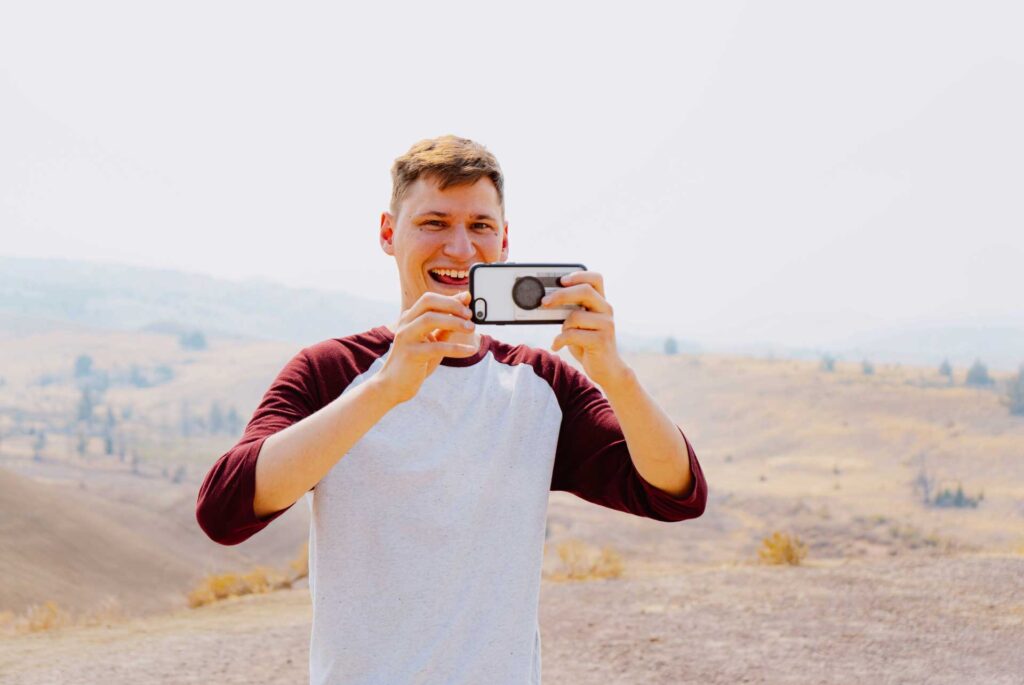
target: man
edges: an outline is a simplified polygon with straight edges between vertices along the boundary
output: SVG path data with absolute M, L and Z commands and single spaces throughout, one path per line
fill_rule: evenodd
M 541 649 L 537 617 L 548 491 L 565 490 L 600 505 L 663 521 L 695 518 L 704 512 L 708 489 L 696 457 L 684 434 L 646 392 L 616 350 L 612 310 L 597 272 L 572 273 L 544 305 L 579 304 L 554 339 L 553 350 L 568 346 L 587 376 L 547 350 L 506 344 L 476 331 L 469 312 L 468 269 L 473 263 L 507 261 L 509 244 L 500 166 L 490 152 L 470 140 L 448 136 L 418 143 L 394 163 L 392 205 L 381 217 L 380 245 L 397 262 L 403 309 L 396 323 L 306 347 L 288 362 L 265 395 L 239 442 L 211 468 L 199 492 L 196 519 L 212 540 L 234 545 L 253 535 L 311 490 L 310 583 L 313 611 L 309 675 L 315 684 L 448 683 L 515 685 L 540 682 Z

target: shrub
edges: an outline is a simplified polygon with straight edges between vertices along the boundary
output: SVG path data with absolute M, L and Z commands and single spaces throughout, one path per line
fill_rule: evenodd
M 169 381 L 174 378 L 174 371 L 168 364 L 161 364 L 154 368 L 153 372 L 152 385 L 158 385 Z
M 764 564 L 777 565 L 800 565 L 808 552 L 806 546 L 796 535 L 791 536 L 777 531 L 770 536 L 763 539 L 758 554 L 760 562 Z
M 939 374 L 947 377 L 952 380 L 953 373 L 951 365 L 949 363 L 948 358 L 942 362 L 939 368 Z
M 200 331 L 199 330 L 180 334 L 179 340 L 180 344 L 183 349 L 196 350 L 205 350 L 207 347 L 207 343 L 204 334 Z
M 870 361 L 864 360 L 862 363 L 862 373 L 865 375 L 872 375 L 874 372 L 874 368 Z
M 91 611 L 74 616 L 62 609 L 53 600 L 28 607 L 20 616 L 11 611 L 0 611 L 0 633 L 21 634 L 47 631 L 69 626 L 91 626 L 104 625 L 125 620 L 127 618 L 118 599 L 113 596 L 108 596 L 95 608 Z
M 664 347 L 664 353 L 667 355 L 673 355 L 677 354 L 678 350 L 678 346 L 677 342 L 674 337 L 669 337 L 665 340 Z
M 946 488 L 937 493 L 931 503 L 937 507 L 970 508 L 977 508 L 978 504 L 983 498 L 983 493 L 979 493 L 976 497 L 972 497 L 965 495 L 961 484 L 958 483 L 956 491 Z
M 187 595 L 188 605 L 194 608 L 232 597 L 253 594 L 266 593 L 276 589 L 291 588 L 292 581 L 279 572 L 263 566 L 259 566 L 246 573 L 239 574 L 235 573 L 214 574 L 206 577 Z
M 34 605 L 27 609 L 22 619 L 14 625 L 18 632 L 41 632 L 70 625 L 71 621 L 69 614 L 60 608 L 52 599 L 41 605 Z
M 993 384 L 993 379 L 988 375 L 987 367 L 977 359 L 967 372 L 966 384 L 973 386 L 987 386 Z
M 820 363 L 820 370 L 827 372 L 833 372 L 835 368 L 835 358 L 827 354 L 822 356 Z
M 562 564 L 561 568 L 548 576 L 549 579 L 559 581 L 582 581 L 598 579 L 619 578 L 622 574 L 624 566 L 621 556 L 610 547 L 606 546 L 598 552 L 593 548 L 578 540 L 569 540 L 559 544 L 556 548 Z

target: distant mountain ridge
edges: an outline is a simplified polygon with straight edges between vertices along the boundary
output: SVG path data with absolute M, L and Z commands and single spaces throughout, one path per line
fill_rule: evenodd
M 137 330 L 175 335 L 199 329 L 203 334 L 296 342 L 304 345 L 369 329 L 396 318 L 400 304 L 374 301 L 336 291 L 293 288 L 260 278 L 237 282 L 182 271 L 63 259 L 0 257 L 0 329 L 18 333 L 37 332 L 62 327 Z M 556 327 L 510 326 L 487 330 L 504 341 L 546 347 L 557 334 Z M 622 349 L 633 351 L 662 351 L 664 338 L 618 333 Z M 679 352 L 697 352 L 701 348 L 693 342 L 678 340 Z
M 292 342 L 304 345 L 365 330 L 396 318 L 399 303 L 372 301 L 342 292 L 288 287 L 262 279 L 233 282 L 206 275 L 172 270 L 63 259 L 0 257 L 0 330 L 15 333 L 39 332 L 57 327 L 139 330 L 175 335 L 198 329 L 205 334 Z M 979 358 L 993 370 L 1014 371 L 1024 362 L 1024 327 L 939 321 L 871 331 L 826 346 L 798 347 L 756 342 L 710 345 L 676 337 L 679 353 L 715 352 L 812 360 L 828 353 L 841 361 L 910 364 L 936 367 L 946 358 L 956 367 L 966 367 Z M 547 347 L 557 332 L 554 327 L 489 327 L 486 332 L 508 342 Z M 621 350 L 629 352 L 662 352 L 666 336 L 630 334 L 628 325 L 621 322 L 616 333 Z
M 368 300 L 339 292 L 292 288 L 259 280 L 235 282 L 179 271 L 73 260 L 0 257 L 0 315 L 3 327 L 16 331 L 47 329 L 61 322 L 91 328 L 119 330 L 146 330 L 168 333 L 199 329 L 207 334 L 236 336 L 310 344 L 331 337 L 339 337 L 375 326 L 396 316 L 396 304 Z

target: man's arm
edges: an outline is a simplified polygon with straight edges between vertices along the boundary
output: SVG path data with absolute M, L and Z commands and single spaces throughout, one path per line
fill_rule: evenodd
M 373 378 L 343 394 L 317 412 L 268 437 L 263 443 L 255 467 L 254 514 L 260 518 L 289 507 L 319 482 L 330 470 L 395 404 L 381 386 L 377 378 Z
M 604 387 L 607 397 L 581 378 L 567 383 L 573 389 L 568 398 L 562 395 L 563 425 L 553 487 L 570 490 L 592 501 L 665 520 L 679 520 L 701 516 L 706 505 L 707 485 L 693 449 L 682 432 L 639 383 L 634 372 L 617 352 L 612 307 L 605 298 L 603 278 L 598 272 L 582 271 L 560 277 L 561 287 L 542 298 L 542 307 L 555 307 L 570 304 L 583 307 L 569 314 L 551 349 L 567 346 L 592 380 Z M 570 379 L 578 373 L 565 372 Z
M 549 355 L 550 362 L 540 362 L 538 374 L 548 379 L 556 393 L 563 413 L 552 479 L 551 489 L 571 492 L 588 501 L 607 507 L 666 522 L 675 522 L 699 517 L 704 513 L 707 499 L 707 486 L 697 457 L 682 430 L 672 423 L 672 428 L 683 442 L 690 482 L 680 495 L 669 491 L 678 487 L 661 488 L 646 479 L 658 480 L 656 476 L 642 472 L 637 466 L 642 460 L 634 456 L 614 409 L 604 394 L 585 375 L 554 355 Z M 662 462 L 661 455 L 656 451 L 652 454 L 648 451 L 647 456 Z M 654 440 L 649 449 L 660 449 Z
M 410 309 L 402 313 L 393 341 L 376 335 L 350 340 L 344 350 L 309 348 L 292 357 L 266 393 L 239 442 L 213 465 L 201 486 L 196 508 L 197 522 L 211 539 L 225 545 L 238 544 L 258 532 L 314 487 L 347 452 L 393 407 L 415 395 L 424 380 L 447 357 L 469 356 L 477 351 L 474 345 L 447 341 L 449 332 L 466 332 L 465 323 L 471 315 L 467 292 L 454 297 L 425 293 Z M 382 368 L 372 377 L 346 392 L 348 385 L 390 349 Z M 337 342 L 324 341 L 331 349 Z
M 372 378 L 345 393 L 345 387 L 388 346 L 380 341 L 376 349 L 354 346 L 328 358 L 328 364 L 313 365 L 310 348 L 300 351 L 281 370 L 265 394 L 238 443 L 220 457 L 207 474 L 200 489 L 196 507 L 197 522 L 211 539 L 225 545 L 239 544 L 258 532 L 283 513 L 323 478 L 330 469 L 393 405 L 383 394 L 379 383 Z M 336 398 L 325 405 L 327 397 Z
M 476 345 L 448 342 L 448 334 L 467 332 L 469 292 L 454 296 L 426 293 L 408 310 L 401 315 L 391 352 L 379 373 L 350 391 L 341 395 L 312 415 L 270 436 L 264 443 L 256 465 L 254 509 L 257 516 L 263 516 L 290 506 L 325 476 L 340 458 L 395 406 L 412 398 L 445 356 L 468 356 L 476 352 Z
M 690 459 L 686 441 L 678 427 L 642 386 L 632 369 L 628 369 L 619 380 L 602 388 L 619 422 L 633 463 L 640 475 L 649 483 L 671 495 L 682 496 L 692 491 L 695 484 L 690 465 Z

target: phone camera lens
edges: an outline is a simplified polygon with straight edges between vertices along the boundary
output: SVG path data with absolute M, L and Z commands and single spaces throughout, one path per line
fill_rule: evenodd
M 525 310 L 530 310 L 535 309 L 540 306 L 541 300 L 545 294 L 545 290 L 544 286 L 538 278 L 531 276 L 524 276 L 516 279 L 512 289 L 512 297 L 516 305 Z

